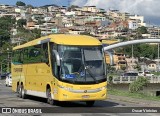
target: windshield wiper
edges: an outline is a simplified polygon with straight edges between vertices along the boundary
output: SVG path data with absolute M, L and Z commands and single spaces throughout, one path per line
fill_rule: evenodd
M 90 68 L 91 67 L 87 66 L 86 65 L 85 70 L 87 70 L 87 71 L 94 80 L 97 84 L 98 82 L 93 74 L 90 70 Z

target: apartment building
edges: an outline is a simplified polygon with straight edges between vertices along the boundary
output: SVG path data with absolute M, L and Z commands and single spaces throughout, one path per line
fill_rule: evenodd
M 95 7 L 97 6 L 84 6 L 83 8 L 82 6 L 82 11 L 88 12 L 88 11 L 93 13 L 97 13 L 99 10 Z
M 128 22 L 129 29 L 130 29 L 134 30 L 138 28 L 138 21 L 134 19 L 129 19 Z
M 116 65 L 115 67 L 117 71 L 118 70 L 122 69 L 123 70 L 127 68 L 127 64 L 126 57 L 124 53 L 115 53 L 114 57 L 114 61 Z
M 150 36 L 147 37 L 149 38 L 154 38 L 152 39 L 159 38 L 160 38 L 160 27 L 156 27 L 152 26 L 154 27 L 148 27 L 148 30 L 147 30 L 150 35 Z
M 138 27 L 145 26 L 146 26 L 146 23 L 144 23 L 144 16 L 135 15 L 131 15 L 130 17 L 129 15 L 129 19 L 133 19 L 138 21 Z
M 106 12 L 108 13 L 107 14 L 110 20 L 115 21 L 125 21 L 129 19 L 130 14 L 125 12 L 121 12 L 118 10 L 110 10 Z

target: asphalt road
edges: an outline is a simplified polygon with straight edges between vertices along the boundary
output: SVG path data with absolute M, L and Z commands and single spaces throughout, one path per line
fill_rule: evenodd
M 72 115 L 75 116 L 106 116 L 111 115 L 115 116 L 120 115 L 126 116 L 131 115 L 135 115 L 140 116 L 138 115 L 143 115 L 145 114 L 139 113 L 132 113 L 134 114 L 129 113 L 129 114 L 125 112 L 125 108 L 126 109 L 129 107 L 133 107 L 135 109 L 141 107 L 146 107 L 146 106 L 139 104 L 131 103 L 127 102 L 108 99 L 104 101 L 96 101 L 94 107 L 86 107 L 85 103 L 77 102 L 66 102 L 62 104 L 57 106 L 53 105 L 50 105 L 46 103 L 46 99 L 40 98 L 38 97 L 28 96 L 27 99 L 18 98 L 16 93 L 12 92 L 11 87 L 6 87 L 4 84 L 4 80 L 0 80 L 0 108 L 9 107 L 24 108 L 22 109 L 30 107 L 32 108 L 36 107 L 37 109 L 39 106 L 40 110 L 42 108 L 42 113 L 43 111 L 48 112 L 53 112 L 54 109 L 54 112 L 57 112 L 53 114 L 49 113 L 39 114 L 40 115 L 46 115 L 46 116 L 50 115 L 54 115 L 63 116 L 63 115 L 68 116 Z M 159 115 L 158 113 L 152 114 L 148 114 L 148 113 L 144 115 L 153 116 L 157 116 Z M 0 114 L 0 116 L 4 116 L 4 114 Z M 5 114 L 7 116 L 11 116 L 9 114 Z M 21 114 L 16 114 L 16 116 L 19 115 L 23 115 Z M 44 110 L 43 108 L 41 107 L 44 107 Z M 104 114 L 99 114 L 102 113 Z M 124 110 L 124 114 L 123 112 Z M 26 113 L 25 115 L 27 115 Z M 130 112 L 130 109 L 129 110 Z M 120 112 L 122 113 L 119 113 Z

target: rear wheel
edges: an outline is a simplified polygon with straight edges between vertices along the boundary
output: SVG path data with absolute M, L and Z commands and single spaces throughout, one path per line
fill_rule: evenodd
M 90 107 L 94 105 L 95 101 L 86 101 L 86 105 Z
M 18 97 L 25 99 L 27 97 L 25 93 L 25 91 L 23 85 L 18 85 L 17 88 Z
M 50 87 L 49 89 L 48 87 L 47 91 L 46 95 L 47 93 L 47 103 L 51 104 L 52 106 L 54 102 L 54 100 L 52 98 L 51 91 Z
M 18 97 L 22 98 L 22 94 L 21 85 L 18 85 L 17 88 Z
M 21 95 L 23 99 L 26 99 L 27 95 L 25 93 L 24 87 L 25 86 L 21 85 Z

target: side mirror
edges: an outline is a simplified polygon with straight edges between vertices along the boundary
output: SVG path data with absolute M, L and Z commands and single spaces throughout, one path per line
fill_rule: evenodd
M 114 65 L 114 59 L 113 54 L 108 51 L 104 51 L 109 55 L 110 59 L 110 65 Z
M 55 50 L 53 50 L 53 52 L 55 55 L 58 67 L 59 65 L 60 67 L 60 58 L 59 53 Z

